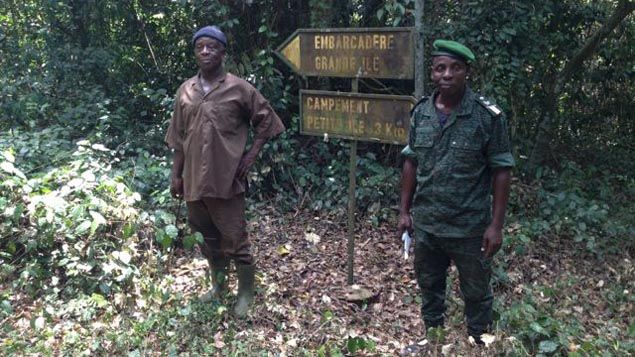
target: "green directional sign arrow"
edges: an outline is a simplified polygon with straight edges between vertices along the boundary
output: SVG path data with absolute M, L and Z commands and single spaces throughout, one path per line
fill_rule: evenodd
M 345 29 L 298 29 L 276 49 L 276 54 L 296 72 L 301 75 L 308 76 L 322 76 L 356 78 L 377 78 L 410 79 L 414 78 L 414 67 L 413 32 L 412 28 L 349 28 Z

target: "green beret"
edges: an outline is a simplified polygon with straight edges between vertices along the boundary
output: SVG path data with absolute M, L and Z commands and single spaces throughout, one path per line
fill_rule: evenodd
M 469 64 L 475 60 L 475 56 L 471 50 L 462 44 L 458 42 L 449 40 L 436 40 L 432 43 L 435 50 L 431 53 L 433 57 L 438 56 L 448 56 L 460 59 Z

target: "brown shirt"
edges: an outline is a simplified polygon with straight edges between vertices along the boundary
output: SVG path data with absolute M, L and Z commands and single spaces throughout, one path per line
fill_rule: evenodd
M 284 126 L 265 98 L 249 82 L 228 73 L 212 84 L 212 89 L 205 96 L 197 75 L 184 82 L 179 88 L 176 95 L 173 115 L 164 140 L 170 148 L 184 153 L 183 181 L 184 185 L 184 200 L 195 201 L 204 197 L 215 198 L 230 198 L 245 191 L 245 183 L 235 177 L 239 163 L 244 153 L 247 141 L 249 126 L 253 128 L 255 138 L 267 139 L 279 134 L 284 130 Z

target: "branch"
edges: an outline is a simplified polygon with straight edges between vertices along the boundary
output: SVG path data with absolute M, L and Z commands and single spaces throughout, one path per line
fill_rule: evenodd
M 559 93 L 563 85 L 576 70 L 582 66 L 583 62 L 593 54 L 600 43 L 604 39 L 615 29 L 622 20 L 635 10 L 635 2 L 628 0 L 620 0 L 614 12 L 599 30 L 587 40 L 586 44 L 580 49 L 566 65 L 563 70 L 554 92 Z
M 136 16 L 137 20 L 141 26 L 144 36 L 148 48 L 156 68 L 159 73 L 161 73 L 162 72 L 157 60 L 152 46 L 148 35 L 146 30 L 145 23 L 140 13 L 139 12 L 139 5 L 137 1 L 136 1 L 132 4 L 131 4 Z

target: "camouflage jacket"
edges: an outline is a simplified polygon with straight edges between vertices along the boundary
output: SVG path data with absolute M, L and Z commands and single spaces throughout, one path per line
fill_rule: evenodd
M 514 161 L 508 136 L 506 119 L 499 108 L 485 99 L 474 94 L 470 88 L 466 88 L 465 94 L 460 104 L 451 114 L 444 127 L 440 126 L 433 100 L 437 93 L 429 98 L 423 98 L 414 108 L 411 115 L 408 145 L 402 151 L 403 155 L 412 159 L 417 165 L 416 175 L 417 187 L 413 199 L 412 212 L 415 231 L 420 230 L 442 237 L 451 237 L 455 238 L 479 236 L 483 234 L 491 220 L 491 192 L 492 170 L 501 167 L 514 167 Z

